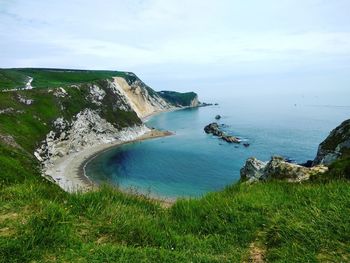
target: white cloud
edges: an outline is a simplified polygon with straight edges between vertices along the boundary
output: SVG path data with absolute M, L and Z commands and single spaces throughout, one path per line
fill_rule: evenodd
M 224 71 L 229 75 L 229 69 L 245 71 L 251 74 L 255 72 L 294 71 L 302 65 L 312 65 L 319 67 L 338 67 L 348 68 L 350 52 L 350 24 L 346 10 L 350 9 L 350 3 L 344 0 L 334 1 L 313 0 L 299 1 L 285 0 L 248 1 L 228 0 L 215 1 L 203 0 L 176 0 L 86 1 L 81 0 L 69 1 L 65 0 L 61 1 L 46 0 L 30 1 L 19 0 L 10 2 L 0 0 L 0 36 L 2 40 L 0 44 L 0 66 L 48 66 L 96 68 L 117 68 L 131 70 L 135 69 L 151 73 L 151 69 L 172 72 L 181 68 L 185 71 L 197 67 L 219 75 Z M 202 76 L 208 73 L 202 71 Z

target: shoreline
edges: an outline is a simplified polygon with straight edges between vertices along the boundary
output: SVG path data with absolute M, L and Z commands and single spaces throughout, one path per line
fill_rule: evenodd
M 169 136 L 175 134 L 168 131 L 162 131 L 153 129 L 144 134 L 132 140 L 126 141 L 115 141 L 108 143 L 100 144 L 89 147 L 81 151 L 67 155 L 61 158 L 52 166 L 48 168 L 44 171 L 44 175 L 51 177 L 62 189 L 68 192 L 85 192 L 91 190 L 97 186 L 90 178 L 86 176 L 84 168 L 89 161 L 97 156 L 101 153 L 109 150 L 115 147 L 118 147 L 130 143 L 151 139 Z
M 82 180 L 87 180 L 94 186 L 98 185 L 92 181 L 86 174 L 85 169 L 89 162 L 96 158 L 100 154 L 110 150 L 124 145 L 142 141 L 146 140 L 159 138 L 174 135 L 174 133 L 169 131 L 163 131 L 154 129 L 132 140 L 126 141 L 121 141 L 117 142 L 116 140 L 115 142 L 108 144 L 103 144 L 100 146 L 106 146 L 104 148 L 94 152 L 88 157 L 80 164 L 78 172 L 79 176 Z
M 98 188 L 99 186 L 98 184 L 93 182 L 86 174 L 85 169 L 89 162 L 94 159 L 102 153 L 121 146 L 132 143 L 139 142 L 146 140 L 160 138 L 175 135 L 175 133 L 168 131 L 164 131 L 153 129 L 149 132 L 148 132 L 133 140 L 121 142 L 110 146 L 108 145 L 103 149 L 94 153 L 82 163 L 79 167 L 78 172 L 78 176 L 83 180 L 87 180 L 91 184 L 90 188 Z M 123 189 L 118 187 L 118 190 L 126 194 L 136 196 L 142 196 L 155 201 L 159 202 L 163 207 L 167 208 L 171 206 L 176 202 L 176 198 L 170 198 L 154 195 L 151 192 L 149 195 L 141 192 L 137 191 L 137 189 L 131 188 Z M 114 185 L 110 184 L 112 187 L 116 187 Z

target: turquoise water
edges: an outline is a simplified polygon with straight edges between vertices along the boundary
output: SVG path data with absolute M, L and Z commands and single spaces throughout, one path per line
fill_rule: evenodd
M 340 106 L 318 106 L 298 105 L 281 101 L 272 104 L 267 100 L 256 103 L 249 103 L 240 101 L 220 102 L 219 106 L 202 107 L 160 114 L 153 117 L 147 121 L 147 125 L 160 129 L 169 130 L 175 132 L 174 136 L 160 138 L 128 144 L 102 153 L 87 164 L 86 171 L 87 175 L 97 183 L 108 183 L 117 185 L 124 189 L 133 188 L 140 192 L 163 197 L 198 197 L 210 191 L 219 190 L 239 180 L 239 171 L 248 157 L 253 156 L 266 161 L 273 155 L 277 154 L 294 160 L 299 163 L 314 158 L 319 144 L 328 134 L 335 127 L 350 116 L 350 107 Z M 204 126 L 212 122 L 218 113 L 222 116 L 219 124 L 225 124 L 225 130 L 233 135 L 237 136 L 250 143 L 249 148 L 239 145 L 226 143 L 212 136 L 205 134 L 203 130 Z

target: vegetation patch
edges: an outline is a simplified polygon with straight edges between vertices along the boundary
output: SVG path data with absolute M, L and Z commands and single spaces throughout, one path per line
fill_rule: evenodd
M 190 105 L 192 100 L 194 100 L 197 96 L 197 94 L 193 92 L 181 93 L 173 91 L 162 91 L 158 92 L 158 96 L 159 95 L 166 100 L 175 105 L 182 106 L 186 106 Z

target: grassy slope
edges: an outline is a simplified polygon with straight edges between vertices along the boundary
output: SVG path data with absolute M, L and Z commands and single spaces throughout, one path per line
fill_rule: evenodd
M 350 258 L 350 183 L 340 180 L 331 180 L 327 182 L 316 181 L 312 183 L 296 184 L 273 182 L 250 185 L 239 184 L 233 185 L 221 192 L 209 194 L 198 200 L 179 200 L 170 209 L 162 208 L 158 203 L 141 196 L 137 197 L 124 194 L 115 189 L 104 187 L 98 191 L 84 194 L 67 194 L 54 185 L 41 178 L 34 165 L 35 161 L 27 154 L 21 150 L 0 144 L 1 167 L 0 180 L 0 261 L 5 262 L 49 261 L 80 262 L 109 261 L 126 262 L 238 262 L 249 257 L 250 245 L 254 242 L 271 262 L 314 262 L 318 261 L 348 262 Z
M 33 78 L 32 86 L 36 88 L 47 88 L 60 87 L 60 86 L 64 87 L 68 85 L 77 84 L 87 83 L 110 78 L 118 76 L 127 77 L 126 72 L 114 71 L 102 71 L 80 70 L 52 69 L 41 69 L 21 68 L 19 69 L 0 69 L 0 90 L 4 89 L 23 88 L 29 77 Z

